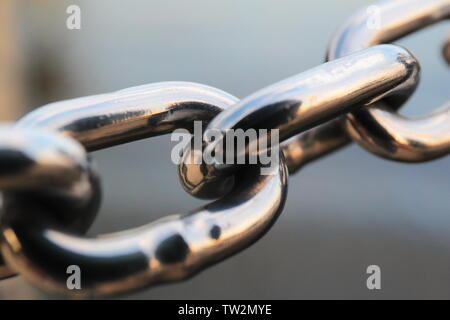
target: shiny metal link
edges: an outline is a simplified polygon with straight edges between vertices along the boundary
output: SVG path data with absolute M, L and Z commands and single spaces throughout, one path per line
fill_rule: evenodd
M 98 208 L 100 199 L 98 178 L 93 171 L 82 146 L 71 139 L 40 130 L 32 129 L 21 129 L 3 125 L 0 129 L 0 188 L 3 194 L 3 208 L 8 207 L 11 211 L 16 209 L 12 203 L 26 201 L 27 211 L 26 215 L 32 215 L 31 219 L 39 219 L 32 208 L 51 202 L 46 208 L 52 219 L 64 230 L 71 232 L 83 233 L 87 231 L 94 219 Z M 16 274 L 4 264 L 3 257 L 0 256 L 0 279 Z
M 92 192 L 88 174 L 90 166 L 83 148 L 74 141 L 46 131 L 33 129 L 25 129 L 2 125 L 0 129 L 0 158 L 1 164 L 0 187 L 1 191 L 30 192 L 39 189 L 40 192 L 50 194 L 59 194 L 67 198 L 84 198 Z
M 53 103 L 37 109 L 18 121 L 16 127 L 35 127 L 58 131 L 63 135 L 69 136 L 80 142 L 88 151 L 92 151 L 145 138 L 169 133 L 178 128 L 183 128 L 189 130 L 193 129 L 193 121 L 208 121 L 218 113 L 236 102 L 237 98 L 220 90 L 208 86 L 187 82 L 162 82 L 122 90 L 117 92 L 86 97 Z
M 400 115 L 395 112 L 404 96 L 394 96 L 390 99 L 386 99 L 382 102 L 376 103 L 367 108 L 360 109 L 347 115 L 345 125 L 347 131 L 354 140 L 366 149 L 378 155 L 392 160 L 410 162 L 420 162 L 430 160 L 447 155 L 450 151 L 450 107 L 445 106 L 435 111 L 429 115 L 418 118 L 408 118 Z M 450 18 L 450 0 L 399 0 L 395 1 L 381 1 L 374 3 L 382 22 L 379 28 L 369 26 L 371 13 L 363 9 L 350 18 L 336 34 L 330 44 L 328 52 L 328 60 L 340 58 L 368 47 L 382 43 L 388 43 L 434 23 Z
M 343 125 L 341 119 L 337 119 L 307 131 L 296 136 L 283 143 L 283 148 L 290 148 L 289 153 L 285 152 L 288 165 L 291 173 L 299 169 L 306 163 L 310 161 L 309 159 L 314 159 L 339 149 L 351 142 L 345 129 L 345 119 Z M 360 16 L 364 15 L 364 11 L 369 14 L 374 13 L 379 14 L 381 31 L 385 33 L 402 32 L 406 29 L 409 33 L 413 30 L 412 26 L 417 26 L 421 28 L 426 24 L 432 23 L 442 18 L 446 9 L 442 7 L 442 3 L 434 1 L 428 3 L 428 9 L 421 14 L 417 12 L 417 4 L 413 9 L 417 15 L 415 19 L 408 18 L 404 26 L 400 22 L 396 25 L 389 28 L 382 28 L 386 21 L 385 12 L 379 12 L 370 11 L 366 8 L 360 11 Z M 390 97 L 389 104 L 391 108 L 398 108 L 408 99 L 408 93 L 403 96 L 397 96 L 395 100 Z M 450 39 L 449 37 L 443 48 L 443 54 L 450 65 Z M 380 4 L 388 6 L 398 6 L 399 2 L 395 3 L 386 1 Z M 368 24 L 365 25 L 361 24 L 361 28 L 375 27 Z M 433 18 L 433 11 L 437 9 L 437 13 Z M 377 104 L 382 106 L 382 101 Z M 380 5 L 375 8 L 380 9 Z M 397 7 L 399 11 L 403 9 Z M 438 114 L 443 114 L 442 110 Z
M 5 215 L 2 221 L 1 244 L 2 253 L 8 265 L 39 287 L 54 292 L 87 296 L 99 296 L 121 293 L 155 284 L 184 279 L 219 261 L 247 247 L 260 238 L 273 224 L 283 208 L 287 191 L 287 169 L 282 155 L 279 167 L 274 168 L 270 175 L 261 176 L 258 165 L 248 166 L 238 180 L 235 188 L 225 197 L 187 214 L 168 217 L 139 228 L 96 238 L 89 238 L 68 233 L 49 221 L 46 206 L 41 207 L 39 202 L 31 208 L 28 202 L 12 198 L 5 207 Z M 65 101 L 42 107 L 19 121 L 16 130 L 27 128 L 49 128 L 76 139 L 90 150 L 98 149 L 146 137 L 168 133 L 177 128 L 191 129 L 193 120 L 208 121 L 224 109 L 234 104 L 238 99 L 219 90 L 198 84 L 171 82 L 134 88 L 110 94 Z M 67 266 L 77 264 L 83 272 L 83 290 L 69 291 L 66 286 Z M 30 209 L 35 213 L 30 217 Z M 65 179 L 58 175 L 57 179 Z
M 325 156 L 345 146 L 351 142 L 351 139 L 346 134 L 342 134 L 342 126 L 340 121 L 331 120 L 324 125 L 318 126 L 297 135 L 283 142 L 281 145 L 290 174 L 294 174 L 305 165 L 315 160 Z
M 112 93 L 85 97 L 53 103 L 37 109 L 18 121 L 14 126 L 30 132 L 30 128 L 53 130 L 65 136 L 71 137 L 81 142 L 86 149 L 91 151 L 151 136 L 169 132 L 178 127 L 189 129 L 195 119 L 202 120 L 211 118 L 225 107 L 236 102 L 236 98 L 221 91 L 207 86 L 178 82 L 165 82 L 127 89 Z M 14 274 L 0 259 L 1 277 L 5 277 Z M 25 181 L 31 187 L 31 182 L 36 178 L 26 175 L 17 180 Z M 65 175 L 54 175 L 53 182 L 62 183 Z M 42 177 L 42 171 L 35 170 Z M 34 185 L 39 189 L 39 182 Z
M 242 100 L 213 119 L 206 129 L 214 129 L 221 132 L 238 128 L 246 129 L 252 127 L 271 129 L 279 129 L 280 142 L 344 113 L 381 99 L 396 96 L 410 95 L 415 88 L 418 80 L 419 64 L 407 50 L 400 47 L 391 45 L 381 45 L 355 53 L 346 57 L 327 63 L 265 88 Z M 230 173 L 239 166 L 208 164 L 199 160 L 194 162 L 191 154 L 186 151 L 183 162 L 179 168 L 180 181 L 187 192 L 199 198 L 214 198 L 222 196 L 227 187 L 223 186 L 219 187 L 221 182 L 229 184 Z M 336 126 L 324 131 L 314 131 L 283 145 L 283 150 L 292 170 L 312 159 L 319 157 L 345 144 L 348 140 L 336 134 L 339 130 Z M 209 145 L 217 145 L 222 142 L 218 139 Z

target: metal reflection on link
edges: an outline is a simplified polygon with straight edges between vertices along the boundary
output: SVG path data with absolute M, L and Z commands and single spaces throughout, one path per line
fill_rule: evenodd
M 215 88 L 204 85 L 185 82 L 163 82 L 126 89 L 116 92 L 74 99 L 50 104 L 33 111 L 17 122 L 17 127 L 35 127 L 56 130 L 64 135 L 72 137 L 81 143 L 88 151 L 92 151 L 140 139 L 169 133 L 178 128 L 193 129 L 193 120 L 208 121 L 219 112 L 238 101 L 236 97 Z
M 192 129 L 194 119 L 207 122 L 221 111 L 237 101 L 235 97 L 217 89 L 193 83 L 169 82 L 128 89 L 115 93 L 65 101 L 41 107 L 18 122 L 14 130 L 22 134 L 28 130 L 32 132 L 45 129 L 56 132 L 43 134 L 50 143 L 36 143 L 37 135 L 24 146 L 16 142 L 11 142 L 21 155 L 32 149 L 38 156 L 46 152 L 65 155 L 68 163 L 56 160 L 41 165 L 47 168 L 46 176 L 36 178 L 36 184 L 29 185 L 26 193 L 22 192 L 22 185 L 5 194 L 4 215 L 2 221 L 1 246 L 3 257 L 11 267 L 36 285 L 49 291 L 82 296 L 98 296 L 115 294 L 170 281 L 185 279 L 243 249 L 259 239 L 273 224 L 283 208 L 287 191 L 287 169 L 282 155 L 279 167 L 274 168 L 270 175 L 261 176 L 259 165 L 248 166 L 237 181 L 236 186 L 226 197 L 186 214 L 167 217 L 140 228 L 94 238 L 88 238 L 70 233 L 58 223 L 61 207 L 55 206 L 58 197 L 52 191 L 46 199 L 36 188 L 40 183 L 39 179 L 44 179 L 50 188 L 56 187 L 72 191 L 74 185 L 86 180 L 85 176 L 77 171 L 88 166 L 83 149 L 68 137 L 73 137 L 91 151 L 146 137 L 168 133 L 178 128 Z M 83 290 L 69 291 L 66 286 L 66 267 L 73 264 L 78 265 L 82 271 Z M 33 177 L 33 171 L 17 172 L 13 179 L 7 180 L 12 173 L 8 171 L 5 176 L 0 175 L 0 187 L 6 187 L 8 181 L 27 181 Z M 100 188 L 92 188 L 95 200 L 99 198 Z M 60 195 L 65 200 L 70 199 L 69 193 Z M 89 200 L 87 194 L 78 194 L 85 200 Z M 77 164 L 70 162 L 72 158 L 79 160 Z M 66 152 L 69 147 L 78 152 Z M 7 149 L 0 144 L 0 152 Z M 67 137 L 58 137 L 59 132 Z
M 283 141 L 299 133 L 330 120 L 344 113 L 387 97 L 407 95 L 412 93 L 418 81 L 419 65 L 416 59 L 405 49 L 392 45 L 380 45 L 316 67 L 256 92 L 220 114 L 212 120 L 207 129 L 223 132 L 230 129 L 262 128 L 279 130 L 280 141 Z M 347 137 L 340 134 L 339 124 L 331 124 L 325 129 L 319 127 L 298 137 L 293 138 L 282 144 L 282 149 L 288 161 L 291 173 L 310 160 L 331 152 L 348 142 Z M 196 197 L 209 199 L 222 196 L 227 189 L 220 186 L 220 182 L 231 176 L 238 166 L 206 164 L 200 160 L 192 161 L 193 155 L 187 150 L 179 169 L 180 180 L 185 190 Z M 223 142 L 218 138 L 210 145 L 219 145 Z M 311 138 L 316 139 L 312 143 Z
M 447 155 L 450 151 L 450 106 L 445 106 L 428 115 L 417 118 L 410 118 L 399 115 L 395 111 L 407 95 L 392 97 L 396 100 L 388 99 L 374 104 L 367 108 L 363 108 L 351 113 L 346 116 L 345 126 L 346 130 L 357 143 L 373 153 L 388 159 L 407 162 L 419 162 L 431 160 Z M 367 28 L 368 23 L 371 17 L 367 10 L 361 10 L 349 19 L 337 33 L 331 41 L 328 52 L 328 60 L 337 59 L 365 48 L 382 43 L 389 43 L 425 27 L 443 20 L 450 18 L 450 0 L 398 0 L 396 1 L 380 1 L 375 3 L 382 18 L 381 28 Z M 450 63 L 448 43 L 444 53 Z
M 92 169 L 82 146 L 72 139 L 37 129 L 19 128 L 2 125 L 0 129 L 0 190 L 2 190 L 2 205 L 3 211 L 12 211 L 17 212 L 15 203 L 22 202 L 26 204 L 25 214 L 30 217 L 30 221 L 43 218 L 35 213 L 32 203 L 45 202 L 49 203 L 47 215 L 64 230 L 71 232 L 85 233 L 93 221 L 98 210 L 100 198 L 98 177 Z M 2 256 L 0 256 L 0 279 L 12 276 L 16 273 L 6 266 Z M 10 231 L 8 239 L 14 239 Z M 31 222 L 30 227 L 34 226 Z

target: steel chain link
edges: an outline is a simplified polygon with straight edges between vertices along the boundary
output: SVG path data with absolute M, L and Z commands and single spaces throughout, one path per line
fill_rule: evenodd
M 374 154 L 396 161 L 417 162 L 430 160 L 447 155 L 450 151 L 450 107 L 444 107 L 426 117 L 411 119 L 398 115 L 395 111 L 404 104 L 413 93 L 419 81 L 419 63 L 409 51 L 396 45 L 386 44 L 424 27 L 450 17 L 450 0 L 389 0 L 376 3 L 383 18 L 380 28 L 368 28 L 369 16 L 366 9 L 357 13 L 338 31 L 329 48 L 326 63 L 263 89 L 241 100 L 218 89 L 198 84 L 182 82 L 163 82 L 115 92 L 54 103 L 39 108 L 13 124 L 0 126 L 0 187 L 2 198 L 0 277 L 8 277 L 18 273 L 45 290 L 69 295 L 100 296 L 123 293 L 156 284 L 185 279 L 249 246 L 265 234 L 275 222 L 283 208 L 287 193 L 288 170 L 292 174 L 304 165 L 353 141 Z M 202 121 L 204 127 L 221 131 L 253 128 L 278 129 L 282 143 L 278 166 L 267 175 L 260 175 L 260 165 L 222 165 L 189 162 L 198 155 L 186 149 L 178 171 L 183 188 L 196 197 L 218 200 L 186 214 L 167 217 L 137 229 L 91 238 L 83 236 L 93 221 L 100 205 L 101 193 L 100 182 L 87 152 L 101 149 L 136 140 L 170 133 L 179 128 L 193 131 L 194 121 Z M 68 290 L 66 286 L 66 267 L 75 264 L 83 270 L 83 290 Z M 444 57 L 450 62 L 450 40 L 443 48 Z M 219 145 L 220 140 L 204 142 L 204 148 Z

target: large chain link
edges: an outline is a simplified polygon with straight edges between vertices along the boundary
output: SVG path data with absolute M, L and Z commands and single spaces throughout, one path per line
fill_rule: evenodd
M 369 107 L 347 114 L 345 123 L 347 131 L 356 142 L 367 150 L 377 155 L 393 160 L 407 162 L 415 162 L 431 160 L 450 153 L 450 106 L 445 106 L 435 111 L 429 115 L 414 119 L 401 116 L 394 111 L 398 105 L 398 100 L 402 101 L 407 95 L 400 95 L 396 101 L 388 100 L 374 104 Z M 367 10 L 358 12 L 340 29 L 332 40 L 328 52 L 328 59 L 332 60 L 373 45 L 390 42 L 407 35 L 417 30 L 440 21 L 450 18 L 450 2 L 446 0 L 401 0 L 399 1 L 384 1 L 379 3 L 379 13 L 383 22 L 380 28 L 366 28 L 368 17 Z
M 325 64 L 270 86 L 253 94 L 221 113 L 210 122 L 208 129 L 224 132 L 230 129 L 245 129 L 253 127 L 279 130 L 279 139 L 283 141 L 356 108 L 366 106 L 375 101 L 407 92 L 413 92 L 418 79 L 418 63 L 410 53 L 404 49 L 393 45 L 382 45 L 367 49 Z M 183 187 L 192 195 L 202 198 L 214 198 L 222 196 L 227 190 L 225 185 L 229 184 L 230 173 L 238 168 L 238 165 L 208 164 L 192 157 L 190 153 L 186 152 L 179 172 Z M 320 143 L 319 150 L 315 149 L 316 156 L 308 156 L 314 158 L 328 152 L 346 142 L 335 126 L 317 129 L 302 136 L 295 137 L 296 141 L 287 141 L 282 145 L 286 158 L 290 160 L 291 173 L 301 163 L 307 161 L 295 158 L 306 156 L 294 149 L 291 144 L 297 146 L 300 140 L 311 140 L 311 133 L 314 137 L 314 143 Z M 218 139 L 208 145 L 212 148 L 221 144 L 223 139 Z M 213 185 L 219 185 L 222 180 L 224 186 L 214 189 Z M 328 137 L 333 137 L 331 144 Z M 325 140 L 320 142 L 319 137 Z
M 356 14 L 339 30 L 331 42 L 326 63 L 263 89 L 241 100 L 218 89 L 198 84 L 179 82 L 165 82 L 99 95 L 59 102 L 44 106 L 30 113 L 13 125 L 0 127 L 0 187 L 2 198 L 0 277 L 12 276 L 17 272 L 39 287 L 54 292 L 87 296 L 97 296 L 121 293 L 155 284 L 185 279 L 251 245 L 268 231 L 282 211 L 287 192 L 288 171 L 293 173 L 307 163 L 340 148 L 353 140 L 371 152 L 392 160 L 414 162 L 430 160 L 450 153 L 450 107 L 443 108 L 426 117 L 411 120 L 394 113 L 414 92 L 419 80 L 419 64 L 412 54 L 398 46 L 385 44 L 433 23 L 450 17 L 450 0 L 399 0 L 377 2 L 383 20 L 380 28 L 367 28 L 369 16 L 366 9 Z M 260 165 L 219 165 L 188 161 L 197 156 L 186 149 L 178 171 L 183 188 L 196 197 L 220 199 L 186 214 L 167 217 L 140 228 L 115 234 L 89 238 L 82 235 L 91 225 L 99 208 L 101 193 L 100 183 L 87 152 L 145 138 L 170 133 L 179 128 L 193 130 L 195 121 L 202 121 L 204 127 L 220 130 L 257 128 L 278 129 L 282 145 L 279 165 L 266 175 L 260 175 Z M 83 270 L 83 290 L 68 290 L 66 286 L 66 267 L 75 264 Z M 449 40 L 443 50 L 445 58 L 450 62 Z M 221 141 L 205 142 L 204 147 L 216 145 Z

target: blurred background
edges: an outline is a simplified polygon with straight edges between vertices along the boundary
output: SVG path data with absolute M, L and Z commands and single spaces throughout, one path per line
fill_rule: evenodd
M 158 0 L 32 1 L 0 0 L 0 120 L 13 121 L 34 108 L 52 101 L 112 91 L 141 84 L 171 80 L 193 81 L 217 87 L 241 98 L 272 83 L 323 63 L 328 40 L 336 29 L 358 8 L 371 4 L 371 0 L 317 0 L 313 1 L 235 0 Z M 380 159 L 354 145 L 309 165 L 290 178 L 289 194 L 284 212 L 269 233 L 252 247 L 185 282 L 150 289 L 118 298 L 158 299 L 309 299 L 450 298 L 450 157 L 422 164 L 400 164 Z M 104 184 L 104 199 L 101 211 L 89 234 L 93 235 L 135 227 L 166 215 L 188 211 L 205 203 L 191 197 L 183 191 L 178 182 L 175 167 L 170 160 L 171 141 L 168 136 L 133 143 L 93 153 Z M 422 81 L 415 95 L 401 111 L 406 115 L 420 115 L 444 103 L 450 96 L 450 72 L 440 55 L 442 44 L 450 29 L 448 23 L 440 23 L 398 42 L 413 51 L 422 64 Z M 32 287 L 21 276 L 0 282 L 0 299 L 41 299 L 54 298 Z M 366 286 L 366 267 L 373 264 L 380 265 L 382 290 L 369 291 Z M 66 8 L 72 4 L 80 5 L 82 30 L 66 29 Z

